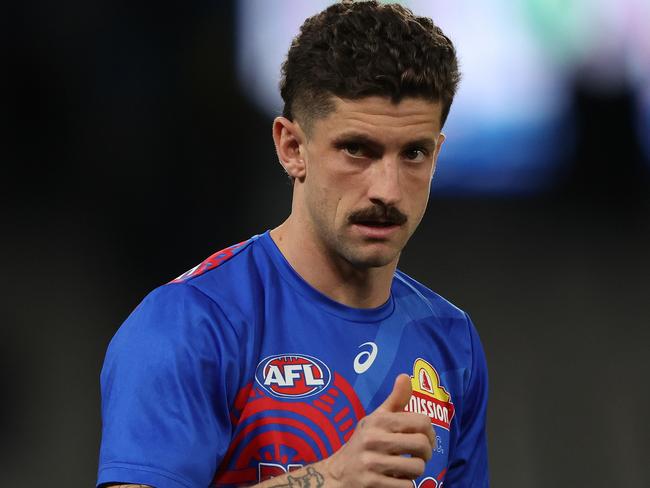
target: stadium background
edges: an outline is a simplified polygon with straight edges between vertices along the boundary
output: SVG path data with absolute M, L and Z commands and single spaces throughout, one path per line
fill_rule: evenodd
M 255 102 L 235 47 L 242 37 L 241 2 L 198 2 L 173 6 L 162 2 L 15 2 L 6 8 L 4 127 L 0 254 L 3 273 L 0 339 L 0 485 L 5 486 L 92 486 L 95 474 L 100 430 L 98 376 L 106 346 L 119 324 L 149 290 L 175 277 L 218 249 L 278 224 L 289 211 L 290 187 L 275 159 L 270 132 L 271 115 Z M 546 133 L 535 150 L 552 170 L 528 174 L 533 185 L 500 184 L 489 189 L 462 184 L 473 172 L 433 190 L 427 216 L 403 256 L 401 268 L 471 313 L 482 337 L 490 370 L 489 440 L 493 486 L 498 488 L 558 486 L 585 487 L 645 487 L 650 485 L 649 359 L 650 325 L 650 83 L 646 70 L 626 71 L 617 60 L 631 49 L 602 24 L 584 26 L 588 42 L 600 42 L 609 64 L 598 68 L 578 57 L 564 59 L 564 107 L 561 131 Z M 578 20 L 603 3 L 577 1 L 549 2 L 559 9 L 547 19 L 548 37 L 556 40 L 567 10 Z M 632 15 L 641 2 L 627 1 L 607 13 L 650 27 L 650 19 Z M 638 35 L 636 67 L 650 66 L 649 37 L 638 29 Z M 440 173 L 474 160 L 455 152 L 441 163 Z M 489 155 L 501 150 L 511 145 L 507 134 L 494 134 Z M 481 10 L 454 11 L 481 24 Z M 521 162 L 533 150 L 525 146 L 510 159 Z M 479 72 L 461 50 L 466 72 Z M 291 8 L 291 2 L 275 2 L 278 8 Z M 495 44 L 503 51 L 516 44 Z M 540 1 L 519 2 L 539 7 Z

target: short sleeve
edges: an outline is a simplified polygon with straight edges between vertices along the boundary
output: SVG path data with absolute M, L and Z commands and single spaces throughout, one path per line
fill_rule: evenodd
M 231 436 L 231 425 L 228 405 L 232 405 L 232 392 L 239 376 L 236 333 L 218 305 L 189 283 L 168 284 L 153 291 L 136 309 L 119 329 L 109 345 L 101 375 L 102 411 L 102 435 L 97 485 L 112 482 L 148 484 L 157 488 L 203 488 L 208 486 L 228 446 Z
M 489 488 L 489 479 L 486 432 L 486 418 L 488 394 L 488 383 L 486 359 L 478 334 L 471 320 L 467 317 L 469 340 L 471 347 L 471 365 L 469 371 L 469 377 L 464 397 L 459 438 L 453 453 L 450 458 L 444 484 L 445 488 Z

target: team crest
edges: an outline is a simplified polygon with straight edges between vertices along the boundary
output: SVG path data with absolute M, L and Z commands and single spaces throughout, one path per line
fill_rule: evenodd
M 314 395 L 324 390 L 329 385 L 331 376 L 330 371 L 326 364 L 314 357 L 305 355 L 283 354 L 265 358 L 258 365 L 255 377 L 258 384 L 273 396 L 284 398 L 302 398 Z
M 420 413 L 425 414 L 431 418 L 432 424 L 443 428 L 449 430 L 454 414 L 454 407 L 450 395 L 441 384 L 440 378 L 437 372 L 433 366 L 423 359 L 419 358 L 414 362 L 413 371 L 413 376 L 411 376 L 412 390 L 412 395 L 409 402 L 405 407 L 405 411 Z
M 237 393 L 230 413 L 233 431 L 233 438 L 213 481 L 213 486 L 249 486 L 296 470 L 332 455 L 351 437 L 359 420 L 367 415 L 354 390 L 344 377 L 330 370 L 323 362 L 314 357 L 292 354 L 266 357 L 258 366 L 255 381 L 248 384 Z M 289 487 L 316 487 L 320 481 L 317 474 L 308 472 L 308 476 L 289 477 Z

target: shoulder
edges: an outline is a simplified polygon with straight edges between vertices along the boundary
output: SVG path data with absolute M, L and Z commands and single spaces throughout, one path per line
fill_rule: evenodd
M 173 351 L 182 348 L 201 350 L 212 347 L 214 333 L 218 330 L 221 337 L 231 336 L 236 340 L 236 334 L 228 319 L 216 302 L 188 283 L 171 283 L 159 287 L 150 292 L 133 311 L 117 331 L 109 346 L 109 352 L 116 351 L 146 353 Z
M 418 303 L 422 306 L 428 307 L 433 315 L 440 319 L 468 321 L 467 314 L 461 309 L 429 288 L 401 271 L 397 270 L 394 279 L 394 292 L 396 299 L 407 300 L 414 303 Z
M 395 282 L 393 288 L 393 293 L 400 310 L 411 319 L 414 325 L 422 332 L 435 337 L 441 347 L 446 347 L 454 351 L 454 356 L 463 364 L 470 364 L 475 353 L 474 341 L 477 336 L 477 332 L 468 314 L 463 310 L 417 281 L 403 273 L 398 271 L 395 276 Z
M 214 253 L 198 264 L 170 282 L 171 283 L 194 283 L 199 286 L 206 281 L 198 278 L 208 273 L 213 275 L 215 270 L 219 269 L 220 273 L 233 272 L 237 272 L 239 268 L 246 265 L 246 257 L 250 258 L 254 250 L 255 245 L 260 236 L 256 235 L 244 241 L 229 246 Z
M 429 307 L 429 313 L 425 316 L 426 312 L 420 312 L 417 323 L 434 333 L 436 337 L 452 351 L 459 369 L 463 372 L 462 383 L 462 391 L 467 392 L 471 384 L 485 383 L 487 371 L 485 356 L 478 332 L 469 315 L 461 309 L 425 286 L 402 272 L 396 271 L 395 279 L 398 284 L 396 293 L 404 296 L 411 311 L 417 307 L 422 311 L 425 307 Z
M 265 235 L 255 235 L 249 239 L 225 248 L 215 253 L 177 278 L 171 281 L 169 285 L 185 284 L 194 288 L 221 305 L 243 303 L 246 309 L 252 296 L 263 283 L 265 272 L 271 265 L 267 254 L 263 248 L 262 241 Z
M 258 235 L 249 239 L 216 252 L 200 263 L 170 282 L 156 288 L 147 295 L 126 320 L 116 335 L 115 340 L 119 340 L 121 336 L 128 336 L 130 341 L 141 338 L 144 342 L 154 337 L 173 341 L 177 341 L 185 337 L 200 339 L 206 335 L 223 334 L 238 336 L 246 329 L 245 325 L 248 320 L 248 311 L 253 309 L 255 296 L 254 289 L 259 286 L 259 265 L 264 266 L 264 259 L 260 252 L 258 244 Z

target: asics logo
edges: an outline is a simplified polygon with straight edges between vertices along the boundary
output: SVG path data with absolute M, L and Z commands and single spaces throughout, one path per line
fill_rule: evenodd
M 354 362 L 354 369 L 357 374 L 361 374 L 367 371 L 371 367 L 373 363 L 376 358 L 378 351 L 377 345 L 373 342 L 367 342 L 360 345 L 359 348 L 366 346 L 370 346 L 370 350 L 365 350 L 361 352 L 355 357 Z

